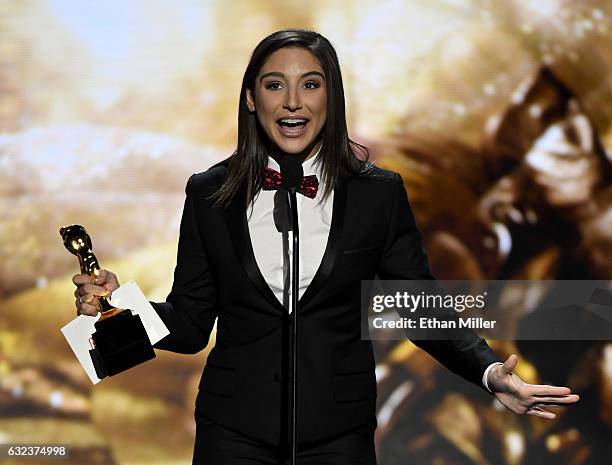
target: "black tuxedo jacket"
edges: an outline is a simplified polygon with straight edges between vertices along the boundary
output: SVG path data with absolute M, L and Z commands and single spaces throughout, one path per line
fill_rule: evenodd
M 286 407 L 287 364 L 290 347 L 287 311 L 277 299 L 263 278 L 255 259 L 249 234 L 244 185 L 227 209 L 215 207 L 207 197 L 220 187 L 227 174 L 228 159 L 203 172 L 190 177 L 186 189 L 186 198 L 180 229 L 177 261 L 172 289 L 165 303 L 151 303 L 171 332 L 154 347 L 180 353 L 195 353 L 205 348 L 217 316 L 216 344 L 210 353 L 200 382 L 196 405 L 196 416 L 205 416 L 235 431 L 273 445 L 281 444 L 287 431 L 288 419 Z M 373 166 L 368 174 L 340 177 L 335 186 L 331 227 L 322 261 L 310 285 L 299 300 L 299 442 L 309 442 L 351 430 L 374 419 L 376 396 L 375 364 L 371 342 L 361 339 L 361 280 L 384 279 L 433 279 L 400 174 Z M 486 366 L 499 359 L 482 338 L 467 330 L 465 340 L 413 341 L 449 369 L 481 387 L 481 379 Z

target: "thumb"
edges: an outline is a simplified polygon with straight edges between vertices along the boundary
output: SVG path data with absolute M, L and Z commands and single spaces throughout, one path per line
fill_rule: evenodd
M 508 358 L 503 364 L 502 369 L 508 374 L 512 372 L 516 366 L 518 361 L 518 356 L 515 354 L 511 354 Z
M 97 278 L 95 282 L 108 288 L 111 292 L 117 289 L 119 286 L 118 280 L 115 274 L 108 270 L 104 269 L 100 269 L 98 272 Z

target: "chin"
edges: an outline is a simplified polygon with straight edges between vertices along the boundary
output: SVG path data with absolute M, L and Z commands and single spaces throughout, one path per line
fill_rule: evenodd
M 316 144 L 317 140 L 316 134 L 307 134 L 302 137 L 293 139 L 289 138 L 286 138 L 282 136 L 275 138 L 274 143 L 284 152 L 290 154 L 300 154 L 309 149 Z
M 296 140 L 292 142 L 282 141 L 275 141 L 275 143 L 282 152 L 289 154 L 300 154 L 304 152 L 312 143 L 314 139 L 306 141 L 298 141 Z

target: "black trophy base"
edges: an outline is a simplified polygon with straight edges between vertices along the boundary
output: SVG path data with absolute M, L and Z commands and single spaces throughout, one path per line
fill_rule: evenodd
M 115 375 L 155 357 L 155 353 L 139 316 L 133 314 L 128 309 L 113 316 L 95 323 L 96 332 L 92 336 L 96 348 L 89 351 L 98 378 Z

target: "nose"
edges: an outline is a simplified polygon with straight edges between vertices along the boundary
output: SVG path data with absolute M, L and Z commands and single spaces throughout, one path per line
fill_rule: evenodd
M 293 86 L 289 86 L 285 95 L 284 107 L 290 111 L 295 111 L 302 108 L 301 100 L 298 88 Z

